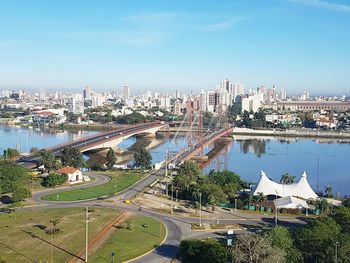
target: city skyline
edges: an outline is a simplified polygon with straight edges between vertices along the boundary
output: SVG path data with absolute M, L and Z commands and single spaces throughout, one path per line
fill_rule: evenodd
M 77 91 L 91 85 L 95 90 L 122 90 L 123 85 L 127 84 L 136 92 L 155 91 L 160 88 L 165 92 L 185 91 L 193 90 L 197 92 L 214 88 L 218 81 L 226 77 L 234 82 L 241 81 L 247 89 L 264 85 L 287 89 L 289 95 L 301 94 L 305 89 L 316 95 L 334 95 L 349 94 L 350 72 L 349 56 L 350 37 L 347 29 L 350 23 L 350 8 L 344 1 L 288 0 L 284 1 L 252 1 L 248 3 L 244 1 L 222 1 L 213 5 L 211 1 L 180 1 L 169 3 L 157 1 L 142 2 L 135 6 L 135 2 L 105 1 L 104 5 L 91 1 L 60 2 L 55 4 L 36 1 L 13 1 L 1 4 L 0 21 L 4 26 L 0 30 L 1 63 L 0 68 L 3 74 L 0 80 L 0 89 L 41 89 L 53 90 L 59 88 L 64 91 L 71 89 Z

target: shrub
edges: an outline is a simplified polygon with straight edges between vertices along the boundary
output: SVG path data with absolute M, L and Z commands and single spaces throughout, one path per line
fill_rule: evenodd
M 51 173 L 53 174 L 49 174 L 44 180 L 44 186 L 51 187 L 58 186 L 56 185 L 61 185 L 67 181 L 68 179 L 68 175 L 66 174 Z

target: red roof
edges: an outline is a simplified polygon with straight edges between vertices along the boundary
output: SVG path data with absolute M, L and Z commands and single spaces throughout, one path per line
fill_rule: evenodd
M 58 173 L 65 174 L 72 174 L 77 171 L 78 171 L 78 169 L 73 167 L 67 166 L 65 167 L 63 167 L 55 171 Z
M 43 116 L 49 116 L 54 115 L 54 113 L 49 111 L 42 111 L 37 113 L 40 115 Z

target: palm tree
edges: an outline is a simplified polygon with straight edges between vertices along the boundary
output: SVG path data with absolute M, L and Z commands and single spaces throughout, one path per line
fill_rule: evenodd
M 49 234 L 55 234 L 59 232 L 59 228 L 57 228 L 57 226 L 60 222 L 60 219 L 55 218 L 57 219 L 52 218 L 52 220 L 51 218 L 49 222 L 52 226 L 48 231 Z
M 331 186 L 329 185 L 327 186 L 326 186 L 324 190 L 327 197 L 333 197 L 333 190 Z
M 254 197 L 255 201 L 255 202 L 259 208 L 260 206 L 261 208 L 262 204 L 264 204 L 267 200 L 267 198 L 262 192 L 258 192 L 258 194 Z
M 291 184 L 295 182 L 295 176 L 290 175 L 288 172 L 284 174 L 281 177 L 280 182 L 284 184 Z
M 320 214 L 323 215 L 328 213 L 329 211 L 330 206 L 327 200 L 323 198 L 318 200 L 317 200 L 316 204 L 316 208 L 320 210 Z

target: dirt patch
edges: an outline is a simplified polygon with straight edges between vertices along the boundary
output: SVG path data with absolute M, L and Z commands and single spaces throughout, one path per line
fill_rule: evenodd
M 130 215 L 130 214 L 126 212 L 123 212 L 120 214 L 106 226 L 92 239 L 90 241 L 88 245 L 88 249 L 89 253 L 90 254 L 98 249 L 113 233 L 113 232 L 118 228 L 114 227 L 119 225 L 127 219 Z M 83 248 L 75 255 L 77 256 L 68 261 L 68 263 L 74 263 L 84 261 L 82 260 L 85 256 L 85 248 Z

